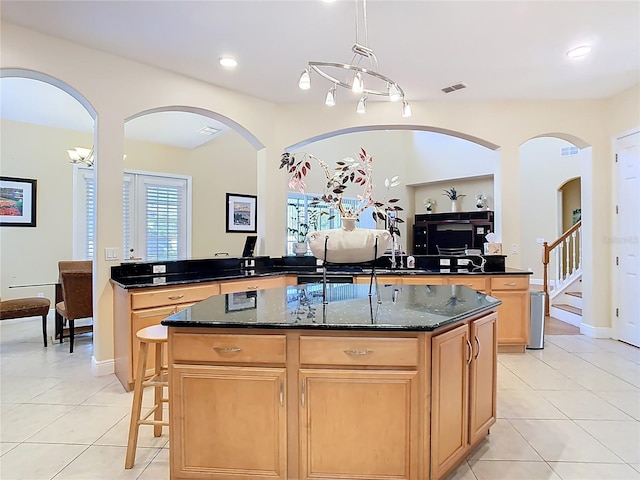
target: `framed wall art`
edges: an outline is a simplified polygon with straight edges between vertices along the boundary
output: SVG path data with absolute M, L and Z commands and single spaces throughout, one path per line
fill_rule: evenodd
M 36 227 L 36 194 L 37 180 L 2 176 L 0 179 L 0 226 L 9 226 Z
M 247 195 L 226 193 L 226 232 L 242 232 L 257 233 L 256 221 L 257 217 L 257 196 L 253 195 Z
M 225 313 L 254 309 L 257 309 L 257 292 L 253 291 L 241 292 L 226 294 L 225 301 Z

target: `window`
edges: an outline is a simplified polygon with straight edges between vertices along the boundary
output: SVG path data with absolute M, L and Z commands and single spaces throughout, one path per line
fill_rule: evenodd
M 177 260 L 187 258 L 190 253 L 189 211 L 190 199 L 190 177 L 125 171 L 123 186 L 123 258 L 140 257 L 148 261 Z M 76 180 L 76 205 L 84 205 L 84 209 L 76 208 L 76 242 L 78 246 L 74 251 L 74 258 L 83 258 L 92 259 L 95 254 L 95 184 L 92 168 L 77 167 Z
M 300 223 L 308 225 L 308 231 L 322 230 L 340 228 L 342 224 L 339 211 L 323 202 L 315 200 L 321 195 L 295 193 L 289 192 L 287 200 L 287 221 L 286 254 L 293 255 L 293 246 L 298 240 L 298 232 Z M 357 226 L 360 228 L 376 228 L 376 223 L 373 219 L 371 213 L 371 209 L 367 209 L 361 214 Z M 344 198 L 343 205 L 348 208 L 351 207 L 355 210 L 357 207 L 357 200 Z

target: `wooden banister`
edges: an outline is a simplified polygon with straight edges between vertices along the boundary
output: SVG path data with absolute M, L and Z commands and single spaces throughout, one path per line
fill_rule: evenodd
M 556 248 L 563 243 L 581 227 L 581 220 L 580 220 L 565 232 L 556 240 L 550 244 L 546 242 L 543 243 L 543 290 L 545 294 L 545 316 L 549 316 L 550 307 L 548 273 L 548 266 L 550 259 L 550 253 Z

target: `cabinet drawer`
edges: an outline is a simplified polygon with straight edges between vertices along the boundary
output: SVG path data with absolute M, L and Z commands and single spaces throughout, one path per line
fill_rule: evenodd
M 286 360 L 286 335 L 254 335 L 232 334 L 204 334 L 176 333 L 173 337 L 172 361 L 189 361 L 204 362 L 284 364 Z
M 284 287 L 289 285 L 293 285 L 297 283 L 297 277 L 287 276 L 275 276 L 277 277 L 272 277 L 256 279 L 245 279 L 224 281 L 220 285 L 220 294 L 234 293 L 248 291 L 254 291 L 279 287 Z
M 377 275 L 378 285 L 385 285 L 402 284 L 402 277 L 395 275 Z M 369 284 L 371 281 L 371 275 L 359 275 L 354 277 L 354 283 L 359 284 Z
M 435 276 L 413 275 L 406 275 L 402 277 L 402 284 L 407 285 L 441 285 L 445 284 L 445 278 L 441 276 Z
M 341 365 L 404 366 L 416 366 L 418 359 L 418 340 L 414 338 L 395 338 L 339 337 L 324 337 L 300 336 L 300 364 Z
M 516 277 L 495 277 L 491 278 L 491 290 L 529 290 L 529 280 L 528 276 L 518 276 Z
M 185 303 L 192 303 L 200 301 L 210 296 L 219 294 L 219 284 L 209 284 L 185 287 L 165 288 L 152 289 L 141 292 L 136 292 L 131 294 L 131 306 L 132 310 Z
M 451 285 L 463 285 L 468 287 L 474 290 L 481 291 L 487 290 L 486 289 L 487 280 L 486 277 L 473 277 L 462 276 L 458 277 L 449 277 L 447 282 Z

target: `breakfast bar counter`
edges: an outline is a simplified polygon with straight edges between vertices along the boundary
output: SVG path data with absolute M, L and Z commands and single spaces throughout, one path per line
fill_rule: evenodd
M 500 300 L 462 285 L 380 285 L 379 290 L 365 283 L 308 283 L 210 297 L 162 320 L 169 328 L 170 417 L 170 478 L 257 479 L 440 479 L 452 471 L 488 432 L 496 415 L 497 310 Z

